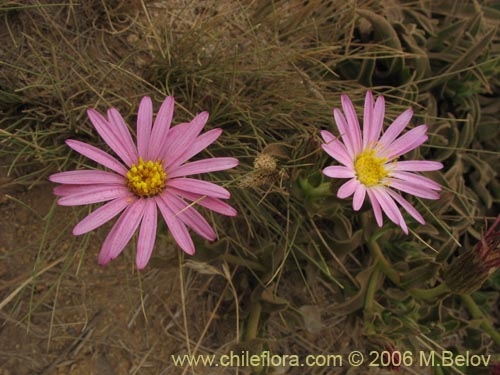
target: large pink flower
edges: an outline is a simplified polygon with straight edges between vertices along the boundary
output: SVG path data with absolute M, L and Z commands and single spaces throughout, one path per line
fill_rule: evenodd
M 438 199 L 441 188 L 439 184 L 428 178 L 411 172 L 440 170 L 444 165 L 434 161 L 397 161 L 400 156 L 418 147 L 428 139 L 426 125 L 420 125 L 400 136 L 401 133 L 408 124 L 413 114 L 412 109 L 408 109 L 397 117 L 380 138 L 385 112 L 384 97 L 378 96 L 375 105 L 372 93 L 368 90 L 365 101 L 362 134 L 353 104 L 347 95 L 340 96 L 345 117 L 336 107 L 333 112 L 336 124 L 343 141 L 340 141 L 328 131 L 322 131 L 321 134 L 325 142 L 322 146 L 325 151 L 343 166 L 327 166 L 322 172 L 327 176 L 333 178 L 348 178 L 349 180 L 340 187 L 337 193 L 338 198 L 347 198 L 353 194 L 353 210 L 360 210 L 367 194 L 371 202 L 378 226 L 383 225 L 382 211 L 407 234 L 408 230 L 406 223 L 396 204 L 401 206 L 420 223 L 425 224 L 423 217 L 413 206 L 394 189 L 427 199 Z
M 166 97 L 153 124 L 153 111 L 151 98 L 145 96 L 140 103 L 137 122 L 137 148 L 121 114 L 114 108 L 108 109 L 108 121 L 94 109 L 88 109 L 88 115 L 97 132 L 123 162 L 119 161 L 109 154 L 91 145 L 74 140 L 65 141 L 72 149 L 111 170 L 80 170 L 57 173 L 50 176 L 50 181 L 62 184 L 54 189 L 54 193 L 59 196 L 58 205 L 75 206 L 109 201 L 82 220 L 73 228 L 73 234 L 80 235 L 95 229 L 123 212 L 110 231 L 102 246 L 98 262 L 103 265 L 119 255 L 140 225 L 137 247 L 136 264 L 139 269 L 144 268 L 150 259 L 156 236 L 158 207 L 177 244 L 187 253 L 191 255 L 195 252 L 194 244 L 188 232 L 187 226 L 207 240 L 213 240 L 217 237 L 210 225 L 193 206 L 197 204 L 224 215 L 233 216 L 237 214 L 233 208 L 220 200 L 230 198 L 229 191 L 211 182 L 185 177 L 191 175 L 228 169 L 238 165 L 238 159 L 227 157 L 211 158 L 185 163 L 215 141 L 221 135 L 222 129 L 213 129 L 200 135 L 208 117 L 208 112 L 199 113 L 192 121 L 170 128 L 174 105 L 174 97 Z

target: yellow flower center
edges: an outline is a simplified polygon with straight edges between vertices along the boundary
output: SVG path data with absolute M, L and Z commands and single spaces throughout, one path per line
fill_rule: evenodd
M 357 179 L 366 186 L 373 186 L 379 184 L 382 179 L 387 176 L 388 172 L 384 167 L 385 162 L 387 162 L 388 158 L 379 158 L 375 156 L 375 150 L 366 150 L 357 156 L 354 166 L 356 173 Z
M 133 165 L 127 173 L 128 187 L 133 193 L 140 197 L 154 196 L 162 192 L 165 186 L 166 174 L 163 169 L 161 161 L 152 161 L 150 160 L 146 162 L 140 157 L 138 163 Z

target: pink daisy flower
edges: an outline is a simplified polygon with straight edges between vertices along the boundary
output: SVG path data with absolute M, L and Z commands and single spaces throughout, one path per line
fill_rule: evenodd
M 400 115 L 396 119 L 381 136 L 385 111 L 385 102 L 382 96 L 378 97 L 375 104 L 372 93 L 368 90 L 365 100 L 362 134 L 353 104 L 347 95 L 340 96 L 345 117 L 336 107 L 333 111 L 335 121 L 343 142 L 327 131 L 320 132 L 325 143 L 321 147 L 343 166 L 327 166 L 322 172 L 327 176 L 333 178 L 349 178 L 339 189 L 336 196 L 343 199 L 353 195 L 353 207 L 356 211 L 360 209 L 367 194 L 372 205 L 378 226 L 383 224 L 382 211 L 408 235 L 408 228 L 396 203 L 402 207 L 421 224 L 425 224 L 423 217 L 413 206 L 394 189 L 427 199 L 438 199 L 441 186 L 429 178 L 413 173 L 418 172 L 438 170 L 444 166 L 440 163 L 433 161 L 397 161 L 400 156 L 418 147 L 428 139 L 426 125 L 420 125 L 400 136 L 401 133 L 408 124 L 413 114 L 412 109 L 408 109 Z
M 58 205 L 74 206 L 108 202 L 94 211 L 77 224 L 73 230 L 73 235 L 81 235 L 97 228 L 123 212 L 110 231 L 102 246 L 99 257 L 99 264 L 105 265 L 120 254 L 140 225 L 137 245 L 136 264 L 140 270 L 148 264 L 154 246 L 157 228 L 157 209 L 158 207 L 174 239 L 186 253 L 193 255 L 195 251 L 193 242 L 188 232 L 187 226 L 207 240 L 216 240 L 216 234 L 209 224 L 192 205 L 197 204 L 224 215 L 233 216 L 238 213 L 233 208 L 220 200 L 230 198 L 229 191 L 213 183 L 186 177 L 191 175 L 229 169 L 239 164 L 237 158 L 221 157 L 186 162 L 215 141 L 222 134 L 222 129 L 213 129 L 200 135 L 209 115 L 205 112 L 199 113 L 190 123 L 183 123 L 171 128 L 174 104 L 174 97 L 167 97 L 160 108 L 153 125 L 153 111 L 151 98 L 145 96 L 140 103 L 137 122 L 137 148 L 121 114 L 114 108 L 108 109 L 108 121 L 94 109 L 88 109 L 88 115 L 97 132 L 122 161 L 91 145 L 75 140 L 66 140 L 67 145 L 77 152 L 97 162 L 110 170 L 79 170 L 57 173 L 50 176 L 49 181 L 62 184 L 54 189 L 55 195 L 59 196 Z

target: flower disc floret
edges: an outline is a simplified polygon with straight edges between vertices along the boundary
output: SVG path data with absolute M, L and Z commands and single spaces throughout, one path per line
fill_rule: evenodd
M 374 186 L 380 184 L 381 180 L 389 174 L 384 165 L 387 162 L 387 158 L 380 158 L 375 155 L 375 150 L 367 150 L 359 154 L 355 162 L 354 167 L 356 174 L 358 180 L 366 186 Z
M 163 191 L 165 187 L 166 175 L 165 171 L 163 169 L 162 162 L 149 160 L 146 163 L 140 156 L 138 163 L 133 165 L 127 173 L 127 186 L 134 194 L 140 197 L 149 197 L 157 195 Z

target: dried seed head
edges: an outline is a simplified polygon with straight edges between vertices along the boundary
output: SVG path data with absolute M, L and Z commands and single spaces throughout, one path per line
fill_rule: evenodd
M 239 187 L 244 188 L 256 188 L 270 185 L 274 183 L 276 179 L 276 174 L 271 174 L 260 172 L 251 173 L 243 177 L 239 183 Z
M 257 154 L 254 160 L 253 167 L 254 165 L 254 170 L 243 177 L 239 183 L 239 187 L 244 188 L 252 187 L 250 188 L 268 187 L 278 182 L 281 184 L 282 181 L 289 178 L 288 173 L 283 169 L 278 168 L 278 158 L 269 152 L 281 151 L 277 147 L 272 148 L 268 146 L 263 152 Z
M 256 170 L 268 173 L 274 173 L 276 170 L 278 165 L 277 160 L 276 158 L 266 153 L 259 153 L 256 157 L 254 161 L 254 167 Z

